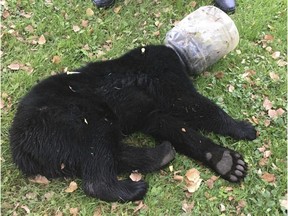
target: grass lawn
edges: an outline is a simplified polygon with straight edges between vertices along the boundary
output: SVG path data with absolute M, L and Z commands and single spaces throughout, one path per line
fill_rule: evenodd
M 256 0 L 252 1 L 238 0 L 236 13 L 231 16 L 239 29 L 240 42 L 237 48 L 201 75 L 192 78 L 200 92 L 209 97 L 223 108 L 233 117 L 250 121 L 255 125 L 260 135 L 255 141 L 236 141 L 230 138 L 207 133 L 210 138 L 224 146 L 228 146 L 242 153 L 249 166 L 249 172 L 244 182 L 239 185 L 229 183 L 221 179 L 214 180 L 214 173 L 197 162 L 178 154 L 171 164 L 175 170 L 171 172 L 168 167 L 159 172 L 147 174 L 143 177 L 149 184 L 149 190 L 143 203 L 108 203 L 86 196 L 81 189 L 81 179 L 61 179 L 53 180 L 47 185 L 32 183 L 17 170 L 11 159 L 8 138 L 8 131 L 19 100 L 37 81 L 56 73 L 79 67 L 87 62 L 118 57 L 130 49 L 142 45 L 163 43 L 166 32 L 172 28 L 173 24 L 200 6 L 211 4 L 209 0 L 184 1 L 178 0 L 117 0 L 115 6 L 108 10 L 97 10 L 90 0 L 54 0 L 39 1 L 35 0 L 2 0 L 1 45 L 1 110 L 2 114 L 1 137 L 1 215 L 92 215 L 166 215 L 170 216 L 179 215 L 284 215 L 283 201 L 287 191 L 287 144 L 286 140 L 287 120 L 287 76 L 286 71 L 287 51 L 287 2 L 282 0 Z M 179 171 L 177 175 L 183 176 L 190 168 L 197 168 L 203 181 L 198 190 L 190 195 L 185 190 L 185 182 L 174 180 L 174 171 Z M 139 133 L 129 138 L 128 142 L 149 145 L 153 145 L 153 141 Z M 71 193 L 64 192 L 72 180 L 78 184 L 79 188 Z

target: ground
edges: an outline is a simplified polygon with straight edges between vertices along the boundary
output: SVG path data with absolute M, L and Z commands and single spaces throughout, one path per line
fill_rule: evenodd
M 287 192 L 286 184 L 287 180 L 286 110 L 287 95 L 286 60 L 287 2 L 279 0 L 272 1 L 266 0 L 245 1 L 238 0 L 236 13 L 230 16 L 235 22 L 240 34 L 240 42 L 236 49 L 199 76 L 192 78 L 198 90 L 221 106 L 233 117 L 250 121 L 256 126 L 260 136 L 254 141 L 236 141 L 230 138 L 211 134 L 206 134 L 216 142 L 236 150 L 243 154 L 249 166 L 249 172 L 244 182 L 238 186 L 214 177 L 214 173 L 200 164 L 178 154 L 171 166 L 160 171 L 142 176 L 151 185 L 143 203 L 107 203 L 86 196 L 82 190 L 77 189 L 71 193 L 65 191 L 72 180 L 80 187 L 81 183 L 79 179 L 54 180 L 47 184 L 39 184 L 31 182 L 18 171 L 11 161 L 8 139 L 8 130 L 19 100 L 37 81 L 55 73 L 77 68 L 87 62 L 118 57 L 130 49 L 142 45 L 163 43 L 166 32 L 172 28 L 175 23 L 200 6 L 210 4 L 209 0 L 197 1 L 162 1 L 154 0 L 146 1 L 136 0 L 116 1 L 116 5 L 108 10 L 97 10 L 89 0 L 83 1 L 70 0 L 66 1 L 1 1 L 2 8 L 1 37 L 2 42 L 1 51 L 1 110 L 2 114 L 1 135 L 1 215 L 26 215 L 28 211 L 32 215 L 94 215 L 130 215 L 134 213 L 140 215 L 204 215 L 244 215 L 283 215 L 283 209 L 281 205 Z M 193 193 L 187 193 L 184 181 L 178 181 L 176 176 L 183 176 L 192 168 L 196 168 L 200 173 L 202 181 L 200 187 Z M 140 134 L 127 138 L 127 142 L 143 145 L 153 145 L 154 141 Z

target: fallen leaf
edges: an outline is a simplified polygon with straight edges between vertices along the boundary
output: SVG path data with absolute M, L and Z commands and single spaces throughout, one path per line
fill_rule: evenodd
M 266 152 L 265 150 L 263 154 L 264 158 L 266 158 L 270 157 L 272 153 L 270 152 L 272 151 L 268 150 Z
M 87 16 L 93 16 L 94 15 L 94 11 L 90 8 L 87 8 L 86 13 Z
M 20 64 L 16 63 L 10 63 L 12 64 L 8 65 L 8 68 L 12 70 L 19 70 L 20 68 Z
M 38 44 L 41 45 L 45 44 L 46 42 L 45 36 L 43 35 L 41 35 L 38 39 Z
M 273 59 L 278 59 L 280 56 L 280 52 L 278 51 L 276 51 L 271 55 Z
M 216 72 L 214 76 L 218 79 L 222 79 L 224 76 L 224 72 L 220 71 L 221 72 Z
M 130 177 L 131 180 L 135 182 L 136 182 L 140 181 L 142 177 L 141 173 L 136 172 L 132 172 L 129 177 Z
M 46 185 L 50 183 L 50 181 L 44 176 L 39 175 L 35 176 L 34 178 L 31 178 L 27 179 L 31 182 L 41 184 L 45 184 Z
M 56 193 L 52 192 L 48 192 L 44 194 L 44 196 L 46 200 L 50 200 L 54 195 Z
M 57 55 L 55 55 L 56 56 L 53 56 L 52 61 L 53 62 L 51 63 L 58 64 L 61 62 L 61 57 Z
M 122 8 L 122 6 L 117 6 L 119 7 L 115 7 L 113 11 L 117 14 L 119 13 Z
M 284 197 L 284 198 L 279 200 L 280 204 L 281 207 L 287 211 L 288 209 L 288 193 L 286 193 Z
M 246 202 L 247 201 L 241 200 L 237 203 L 239 204 L 236 206 L 237 211 L 237 215 L 239 215 L 242 209 L 247 205 Z
M 34 29 L 32 25 L 29 25 L 25 27 L 25 31 L 32 33 L 34 32 Z
M 285 112 L 282 108 L 278 108 L 280 109 L 274 110 L 272 109 L 268 110 L 268 116 L 273 119 L 278 118 L 276 117 L 281 117 Z
M 276 110 L 278 117 L 282 116 L 285 112 L 282 108 L 280 108 Z
M 99 208 L 98 208 L 94 211 L 93 216 L 102 216 L 102 210 L 100 206 Z
M 154 37 L 155 36 L 159 36 L 160 35 L 160 31 L 155 31 L 157 32 L 153 32 Z
M 267 110 L 270 110 L 272 107 L 272 102 L 267 98 L 265 98 L 263 103 L 263 107 Z
M 209 189 L 212 189 L 214 185 L 214 181 L 210 179 L 209 179 L 205 182 Z
M 266 147 L 264 146 L 257 148 L 259 152 L 263 153 L 266 149 Z
M 70 182 L 69 186 L 65 191 L 65 192 L 70 193 L 74 192 L 78 187 L 76 182 L 72 181 L 73 182 Z
M 30 214 L 30 210 L 26 205 L 22 205 L 19 207 L 25 210 L 27 214 Z
M 222 212 L 226 211 L 226 206 L 225 208 L 224 204 L 220 203 L 220 211 Z
M 75 32 L 79 32 L 80 31 L 80 27 L 76 25 L 73 25 L 73 31 Z
M 259 124 L 259 120 L 254 116 L 252 116 L 252 120 L 254 124 L 255 123 L 257 126 Z
M 189 169 L 186 173 L 185 175 L 186 177 L 189 181 L 193 181 L 195 182 L 199 180 L 200 178 L 200 173 L 197 169 L 193 168 L 191 169 Z
M 133 215 L 137 212 L 141 210 L 142 209 L 148 207 L 142 202 L 144 201 L 140 201 L 136 203 L 138 204 L 137 207 L 134 209 L 133 214 Z
M 272 35 L 268 34 L 266 35 L 264 35 L 264 40 L 271 41 L 275 40 L 274 39 L 274 37 Z
M 277 65 L 281 67 L 283 67 L 287 65 L 288 63 L 285 61 L 281 59 L 277 61 Z
M 38 196 L 36 195 L 38 194 L 31 192 L 28 193 L 24 196 L 28 199 L 34 199 Z
M 63 163 L 61 163 L 60 168 L 62 171 L 65 167 L 65 164 Z
M 232 92 L 236 89 L 235 88 L 234 86 L 230 84 L 228 87 L 228 91 L 231 92 Z
M 77 208 L 70 208 L 70 210 L 69 211 L 72 216 L 77 216 L 78 215 L 79 209 Z
M 189 204 L 186 202 L 185 201 L 182 205 L 182 210 L 186 213 L 191 213 L 191 212 L 194 207 L 194 201 L 193 201 Z
M 270 125 L 270 120 L 266 119 L 264 121 L 264 126 L 267 127 Z
M 184 177 L 179 175 L 174 175 L 173 178 L 174 180 L 179 181 L 183 181 Z
M 63 216 L 63 213 L 59 210 L 57 210 L 55 214 L 55 216 Z
M 263 173 L 261 177 L 264 181 L 269 182 L 267 183 L 275 182 L 276 178 L 274 174 L 271 174 L 267 172 L 266 172 L 264 173 Z
M 4 10 L 2 14 L 2 17 L 5 19 L 9 17 L 10 15 L 9 11 L 8 10 Z
M 85 28 L 88 27 L 89 21 L 87 20 L 82 20 L 81 22 L 81 26 Z
M 280 79 L 278 74 L 277 74 L 274 72 L 270 72 L 269 74 L 271 79 L 275 81 L 278 81 Z
M 196 1 L 192 1 L 191 3 L 191 7 L 194 8 L 196 7 L 197 3 Z
M 189 193 L 193 193 L 194 192 L 200 187 L 202 180 L 200 177 L 200 172 L 194 168 L 189 170 L 188 170 L 185 175 L 186 178 L 185 179 L 186 187 Z
M 261 160 L 257 163 L 261 166 L 263 166 L 267 165 L 268 161 L 268 158 L 264 158 L 260 159 Z

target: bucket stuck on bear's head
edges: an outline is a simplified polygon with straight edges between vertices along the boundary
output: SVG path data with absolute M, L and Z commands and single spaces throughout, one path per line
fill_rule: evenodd
M 216 7 L 212 6 L 204 6 L 191 13 L 182 20 L 166 34 L 165 45 L 174 49 L 185 64 L 188 67 L 189 75 L 198 74 L 216 62 L 231 51 L 236 48 L 239 42 L 239 34 L 236 26 L 232 19 L 224 12 Z

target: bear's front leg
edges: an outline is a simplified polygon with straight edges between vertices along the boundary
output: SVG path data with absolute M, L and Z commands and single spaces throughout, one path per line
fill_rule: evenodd
M 151 135 L 156 139 L 160 139 L 161 140 L 165 139 L 170 141 L 175 148 L 177 152 L 181 153 L 199 161 L 208 166 L 223 178 L 231 182 L 239 182 L 245 178 L 247 170 L 247 166 L 242 156 L 238 153 L 234 151 L 224 147 L 219 146 L 209 139 L 204 137 L 192 129 L 188 127 L 185 123 L 180 122 L 177 120 L 167 116 L 164 118 L 159 118 L 160 122 L 158 126 L 154 125 L 156 129 L 152 130 L 148 130 L 145 132 Z

